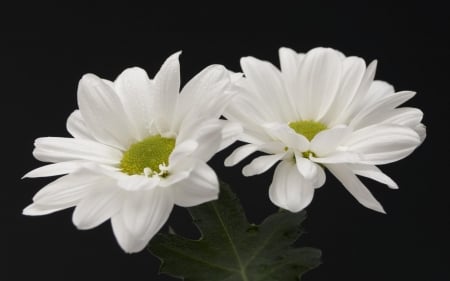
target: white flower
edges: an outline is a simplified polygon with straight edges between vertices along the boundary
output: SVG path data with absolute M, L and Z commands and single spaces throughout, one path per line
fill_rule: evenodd
M 314 189 L 323 185 L 325 181 L 324 167 L 328 169 L 362 205 L 380 212 L 384 212 L 383 208 L 364 185 L 356 176 L 363 176 L 385 184 L 392 188 L 398 188 L 394 181 L 378 169 L 375 165 L 390 163 L 406 157 L 425 139 L 425 127 L 421 124 L 422 112 L 415 108 L 396 108 L 414 96 L 415 92 L 407 91 L 395 92 L 392 86 L 382 81 L 373 81 L 377 62 L 372 62 L 367 68 L 363 59 L 356 57 L 346 57 L 338 51 L 327 48 L 316 48 L 305 54 L 299 54 L 290 49 L 281 48 L 279 52 L 281 64 L 281 71 L 268 62 L 249 57 L 242 58 L 240 64 L 246 77 L 236 82 L 241 92 L 232 102 L 224 114 L 229 120 L 238 121 L 243 125 L 244 131 L 240 139 L 248 143 L 236 149 L 225 161 L 226 166 L 234 165 L 255 151 L 261 151 L 270 155 L 259 156 L 243 169 L 243 175 L 248 176 L 263 173 L 280 161 L 275 171 L 273 181 L 269 190 L 269 197 L 275 205 L 294 212 L 300 211 L 312 201 Z
M 79 109 L 72 113 L 67 121 L 67 129 L 74 138 L 45 137 L 36 139 L 33 154 L 37 160 L 55 163 L 31 171 L 24 177 L 42 177 L 67 174 L 44 187 L 33 197 L 33 203 L 22 211 L 27 215 L 44 215 L 74 206 L 73 223 L 80 229 L 90 229 L 110 219 L 115 237 L 122 248 L 129 253 L 141 251 L 167 220 L 174 204 L 186 207 L 217 199 L 219 190 L 217 175 L 206 163 L 217 151 L 232 143 L 242 130 L 240 126 L 219 118 L 233 94 L 229 89 L 231 76 L 225 68 L 217 65 L 208 67 L 187 83 L 179 94 L 180 80 L 178 52 L 167 59 L 154 79 L 150 80 L 144 70 L 136 67 L 127 69 L 113 82 L 101 79 L 93 74 L 83 75 L 78 87 L 78 101 Z

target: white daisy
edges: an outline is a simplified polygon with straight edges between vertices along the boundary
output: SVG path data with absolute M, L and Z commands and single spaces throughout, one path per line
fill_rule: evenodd
M 242 130 L 240 126 L 218 118 L 233 95 L 229 90 L 231 76 L 225 68 L 217 65 L 208 67 L 187 83 L 179 94 L 180 80 L 178 52 L 167 59 L 153 80 L 149 79 L 145 71 L 137 67 L 127 69 L 113 82 L 101 79 L 93 74 L 84 75 L 78 85 L 78 101 L 79 109 L 71 114 L 67 122 L 67 128 L 73 138 L 46 137 L 36 139 L 33 154 L 37 160 L 54 163 L 31 171 L 24 177 L 42 177 L 67 174 L 44 187 L 33 197 L 33 203 L 22 211 L 27 215 L 44 215 L 75 206 L 72 222 L 80 229 L 90 229 L 110 219 L 115 237 L 125 252 L 141 251 L 167 220 L 174 204 L 186 207 L 217 199 L 219 190 L 217 175 L 206 163 L 217 151 L 229 145 Z
M 300 211 L 312 201 L 314 189 L 323 185 L 325 181 L 324 167 L 329 170 L 362 205 L 380 212 L 384 212 L 383 208 L 364 185 L 357 176 L 367 177 L 387 185 L 392 188 L 398 188 L 394 181 L 378 169 L 375 165 L 390 163 L 402 159 L 411 153 L 425 139 L 425 127 L 421 124 L 422 112 L 415 108 L 396 108 L 414 96 L 415 92 L 407 91 L 395 92 L 392 86 L 382 81 L 373 81 L 377 62 L 372 62 L 367 68 L 363 59 L 356 57 L 346 57 L 338 51 L 327 48 L 316 48 L 305 54 L 299 54 L 290 49 L 281 48 L 279 52 L 281 64 L 281 71 L 268 62 L 251 57 L 241 58 L 241 64 L 245 77 L 236 83 L 241 92 L 232 102 L 224 114 L 229 120 L 241 122 L 244 130 L 240 140 L 249 143 L 236 149 L 225 161 L 226 166 L 234 165 L 255 151 L 261 151 L 270 155 L 259 156 L 243 169 L 243 175 L 250 176 L 263 173 L 280 161 L 275 171 L 273 181 L 270 186 L 269 197 L 275 205 L 293 212 Z

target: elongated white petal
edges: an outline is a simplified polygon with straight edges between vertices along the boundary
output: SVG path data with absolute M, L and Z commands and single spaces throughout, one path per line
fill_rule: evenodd
M 151 122 L 155 116 L 153 110 L 155 106 L 153 99 L 156 93 L 155 87 L 145 71 L 143 69 L 136 67 L 125 69 L 114 82 L 114 86 L 123 105 L 125 113 L 126 113 L 130 121 L 130 126 L 133 126 L 139 140 L 142 139 L 151 134 Z
M 423 124 L 418 124 L 418 125 L 414 127 L 414 129 L 419 136 L 420 140 L 420 142 L 423 142 L 425 140 L 426 136 L 426 126 Z
M 281 70 L 281 76 L 284 81 L 284 86 L 285 86 L 289 103 L 292 105 L 295 116 L 294 120 L 299 120 L 300 116 L 296 103 L 297 100 L 296 97 L 299 91 L 299 80 L 298 82 L 299 71 L 304 60 L 305 54 L 297 54 L 294 50 L 287 48 L 283 47 L 279 49 L 279 53 Z
M 177 130 L 183 121 L 191 115 L 197 116 L 200 114 L 198 110 L 201 107 L 201 114 L 206 115 L 207 118 L 217 118 L 223 113 L 213 109 L 215 102 L 219 100 L 226 95 L 225 91 L 230 85 L 230 79 L 229 74 L 225 67 L 218 65 L 213 65 L 207 67 L 189 81 L 183 88 L 176 104 L 176 118 L 172 125 L 173 130 Z M 224 103 L 228 103 L 225 99 Z
M 403 91 L 385 97 L 361 109 L 361 111 L 351 120 L 350 125 L 354 128 L 361 128 L 372 124 L 382 120 L 381 117 L 391 110 L 410 99 L 416 94 L 410 91 Z
M 266 131 L 270 135 L 275 139 L 282 141 L 286 146 L 290 147 L 299 151 L 308 151 L 310 144 L 307 138 L 302 135 L 298 134 L 286 124 L 274 123 L 268 123 L 263 126 Z
M 372 104 L 377 101 L 384 98 L 389 95 L 393 94 L 395 91 L 393 86 L 385 81 L 376 80 L 374 81 L 373 81 L 369 88 L 367 95 L 365 97 L 364 103 L 367 105 Z
M 201 122 L 203 123 L 197 123 L 197 128 L 191 131 L 189 138 L 195 141 L 200 144 L 197 149 L 192 152 L 191 156 L 204 161 L 207 161 L 219 150 L 222 138 L 222 124 L 219 120 L 211 119 L 212 120 Z M 180 134 L 180 140 L 182 137 L 180 132 Z
M 93 137 L 86 125 L 81 114 L 80 110 L 76 110 L 71 113 L 67 120 L 66 127 L 68 131 L 74 138 L 85 139 L 93 139 Z
M 226 158 L 224 162 L 225 166 L 233 166 L 235 165 L 244 159 L 251 154 L 258 150 L 258 146 L 254 144 L 247 144 L 241 146 L 237 148 Z
M 393 124 L 405 126 L 409 127 L 414 129 L 422 120 L 423 116 L 423 112 L 420 110 L 416 108 L 409 108 L 405 107 L 403 108 L 397 108 L 393 110 L 382 119 L 380 120 L 382 123 L 389 124 Z
M 347 166 L 339 164 L 328 164 L 327 167 L 331 172 L 344 186 L 355 198 L 359 202 L 364 206 L 370 209 L 383 213 L 385 212 L 382 206 L 373 196 L 370 192 L 351 170 Z
M 127 228 L 125 224 L 124 219 L 120 212 L 111 218 L 111 223 L 114 235 L 120 246 L 125 252 L 130 253 L 135 253 L 140 251 L 145 248 L 149 241 L 144 239 L 144 237 L 140 237 L 130 232 Z
M 74 211 L 72 219 L 75 226 L 79 229 L 90 229 L 99 225 L 119 212 L 122 206 L 123 200 L 123 195 L 124 191 L 114 185 L 114 181 L 106 181 L 101 185 L 99 185 L 82 199 L 77 205 Z
M 282 120 L 288 121 L 296 117 L 295 110 L 291 103 L 285 101 L 290 99 L 283 86 L 280 73 L 271 63 L 259 60 L 253 57 L 243 57 L 240 62 L 245 75 L 248 79 L 248 82 L 251 86 L 261 97 L 264 100 L 271 105 L 271 112 L 276 116 Z
M 393 189 L 398 189 L 398 185 L 387 175 L 384 173 L 377 167 L 373 165 L 355 164 L 349 164 L 348 166 L 352 171 L 355 174 L 361 176 L 366 177 L 384 184 Z
M 150 178 L 146 176 L 142 175 L 135 175 L 127 176 L 129 175 L 124 175 L 118 179 L 117 184 L 119 187 L 127 191 L 140 191 L 146 189 L 151 189 L 157 186 L 159 182 L 159 178 Z
M 254 159 L 251 163 L 247 165 L 243 168 L 242 172 L 244 176 L 251 176 L 263 173 L 269 169 L 285 156 L 285 152 L 281 154 L 269 155 L 260 156 Z
M 345 152 L 341 151 L 337 151 L 325 157 L 315 157 L 311 155 L 310 156 L 309 158 L 313 161 L 317 163 L 327 164 L 344 163 L 351 163 L 360 162 L 362 159 L 360 154 L 353 152 L 347 151 Z
M 282 46 L 279 50 L 280 65 L 282 73 L 282 76 L 288 81 L 293 81 L 297 80 L 297 76 L 299 69 L 299 62 L 298 58 L 299 54 L 298 54 L 293 50 L 289 48 L 283 47 Z
M 352 135 L 347 144 L 348 150 L 362 154 L 364 158 L 364 163 L 369 164 L 385 164 L 399 160 L 409 155 L 421 142 L 418 134 L 412 129 L 402 126 L 382 124 L 378 124 L 355 131 Z
M 265 153 L 270 154 L 276 154 L 285 153 L 289 150 L 286 150 L 286 147 L 282 142 L 278 141 L 270 141 L 272 142 L 267 142 L 263 144 L 259 145 L 258 150 Z
M 337 120 L 339 120 L 338 124 L 343 123 L 348 124 L 352 117 L 359 113 L 364 106 L 366 106 L 365 99 L 368 94 L 368 90 L 371 86 L 376 72 L 377 63 L 376 59 L 370 63 L 365 71 L 358 88 L 354 95 L 354 96 L 350 103 L 344 108 L 337 108 L 341 113 Z
M 369 90 L 373 83 L 378 63 L 377 60 L 373 60 L 367 67 L 356 94 L 355 98 L 352 104 L 352 105 L 356 106 L 354 108 L 360 107 L 365 105 L 364 102 L 369 93 Z
M 326 156 L 335 151 L 338 146 L 349 137 L 351 133 L 351 129 L 347 127 L 338 127 L 326 130 L 320 132 L 312 139 L 310 149 L 312 151 L 319 156 Z
M 178 161 L 185 159 L 184 158 L 189 156 L 198 148 L 199 144 L 197 141 L 191 140 L 186 140 L 176 145 L 169 158 L 169 162 L 171 165 L 175 165 Z
M 183 180 L 184 180 L 190 176 L 192 171 L 194 168 L 193 167 L 189 167 L 188 169 L 184 170 L 177 171 L 173 174 L 170 173 L 170 171 L 169 171 L 169 175 L 165 177 L 160 179 L 159 184 L 159 186 L 164 187 L 168 187 L 178 183 L 179 182 Z M 192 161 L 187 160 L 186 162 L 189 161 L 191 166 L 192 166 Z
M 76 160 L 85 160 L 110 165 L 117 165 L 120 161 L 122 154 L 119 150 L 90 140 L 82 139 L 65 138 L 55 137 L 45 137 L 43 138 L 39 138 L 35 140 L 35 147 L 33 154 L 36 159 L 47 162 L 58 162 Z
M 239 90 L 239 94 L 232 98 L 232 102 L 225 108 L 224 115 L 227 119 L 232 121 L 239 122 L 247 129 L 251 128 L 252 131 L 259 130 L 259 126 L 263 123 L 267 122 L 267 120 L 276 120 L 276 118 L 270 110 L 270 105 L 263 100 L 260 96 L 248 89 L 240 87 Z M 248 80 L 244 80 L 244 81 L 248 84 Z
M 69 208 L 73 206 L 73 204 L 67 205 L 62 204 L 60 205 L 47 205 L 41 204 L 33 203 L 29 205 L 22 211 L 23 216 L 24 215 L 31 216 L 38 216 L 50 214 L 59 211 Z
M 177 183 L 173 187 L 174 191 L 174 203 L 179 206 L 185 207 L 189 207 L 201 204 L 218 198 L 219 190 L 219 185 L 217 177 L 213 170 L 205 163 L 198 161 L 188 177 Z
M 84 170 L 79 171 L 62 177 L 50 183 L 43 188 L 33 197 L 33 201 L 38 205 L 46 206 L 50 206 L 58 208 L 68 208 L 77 204 L 80 200 L 84 198 L 89 191 L 97 185 L 102 183 L 106 179 L 101 175 L 96 175 L 90 174 Z
M 176 104 L 179 97 L 180 83 L 180 73 L 179 56 L 182 52 L 177 52 L 166 59 L 156 76 L 155 75 L 154 81 L 158 92 L 156 93 L 154 102 L 158 105 L 158 108 L 154 108 L 159 112 L 156 112 L 159 117 L 158 120 L 158 125 L 164 130 L 169 130 L 172 123 Z
M 317 173 L 313 180 L 313 184 L 312 182 L 314 188 L 318 188 L 324 185 L 326 181 L 326 175 L 324 169 L 320 166 L 318 166 Z
M 35 169 L 29 172 L 22 177 L 23 178 L 29 178 L 46 177 L 67 174 L 73 172 L 82 167 L 86 162 L 87 161 L 81 160 L 72 160 L 74 161 L 69 161 L 56 163 L 43 166 Z
M 277 167 L 274 174 L 274 177 L 269 189 L 269 196 L 271 200 L 275 205 L 293 212 L 298 212 L 308 206 L 312 200 L 314 193 L 314 188 L 311 181 L 306 179 L 299 173 L 295 164 L 293 161 L 282 161 Z
M 131 235 L 147 242 L 155 235 L 167 220 L 173 207 L 173 199 L 172 192 L 165 188 L 153 188 L 153 189 L 137 192 L 129 192 L 126 199 L 125 199 L 121 214 L 122 214 L 125 226 Z
M 324 122 L 333 126 L 340 123 L 340 116 L 342 116 L 344 112 L 347 112 L 347 107 L 351 104 L 354 99 L 363 77 L 366 70 L 366 65 L 363 59 L 356 57 L 349 57 L 344 59 L 342 63 L 342 77 L 340 85 L 332 106 L 331 105 L 328 111 L 323 118 Z
M 301 91 L 305 91 L 305 95 L 297 95 L 302 100 L 297 100 L 297 105 L 299 105 L 301 117 L 305 120 L 320 120 L 327 112 L 334 100 L 335 95 L 337 94 L 342 76 L 342 62 L 340 56 L 335 50 L 324 48 L 315 48 L 306 54 L 299 76 L 299 85 L 301 85 Z
M 310 160 L 305 158 L 303 158 L 303 156 L 296 152 L 295 155 L 296 164 L 298 171 L 302 174 L 304 178 L 309 180 L 315 177 L 318 171 L 318 165 L 314 163 Z
M 121 149 L 125 149 L 132 143 L 137 140 L 137 135 L 136 137 L 130 127 L 130 123 L 124 111 L 120 98 L 111 87 L 106 84 L 98 77 L 92 74 L 85 74 L 79 82 L 77 98 L 81 114 L 89 131 L 98 141 Z
M 220 145 L 219 150 L 221 150 L 227 147 L 236 141 L 243 132 L 243 128 L 242 127 L 239 123 L 230 121 L 219 120 L 223 125 L 222 124 L 223 127 L 221 133 L 222 133 L 222 137 Z

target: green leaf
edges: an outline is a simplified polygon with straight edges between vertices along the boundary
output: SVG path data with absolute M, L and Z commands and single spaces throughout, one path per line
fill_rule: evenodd
M 222 183 L 220 196 L 218 200 L 190 208 L 189 211 L 203 236 L 198 240 L 191 240 L 173 233 L 165 234 L 161 233 L 152 239 L 149 245 L 150 251 L 162 261 L 160 272 L 189 281 L 273 281 L 277 280 L 290 281 L 298 281 L 303 273 L 320 265 L 320 250 L 311 248 L 296 248 L 292 246 L 301 234 L 300 224 L 305 218 L 305 212 L 293 213 L 282 211 L 269 216 L 259 225 L 250 224 L 246 218 L 239 201 L 227 185 Z

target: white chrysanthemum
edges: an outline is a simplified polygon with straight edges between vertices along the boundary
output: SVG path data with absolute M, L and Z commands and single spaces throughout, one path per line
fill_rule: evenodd
M 422 112 L 415 108 L 396 108 L 414 96 L 414 92 L 407 91 L 395 92 L 392 86 L 382 81 L 373 81 L 377 62 L 372 62 L 367 68 L 363 59 L 356 57 L 346 57 L 338 51 L 327 48 L 316 48 L 305 54 L 299 54 L 290 49 L 281 48 L 279 52 L 281 64 L 281 71 L 268 62 L 249 57 L 241 58 L 241 64 L 245 77 L 236 83 L 241 92 L 228 107 L 224 115 L 230 120 L 241 122 L 244 128 L 241 140 L 248 143 L 236 149 L 225 161 L 226 166 L 234 165 L 255 151 L 260 151 L 270 154 L 255 159 L 243 169 L 243 174 L 247 176 L 263 173 L 279 161 L 269 192 L 270 199 L 278 206 L 293 212 L 300 211 L 312 201 L 314 189 L 323 185 L 325 181 L 324 167 L 328 169 L 362 205 L 380 212 L 384 212 L 383 208 L 356 175 L 369 178 L 385 184 L 392 188 L 398 188 L 393 180 L 379 170 L 375 165 L 389 163 L 402 159 L 411 153 L 425 137 L 425 127 L 421 124 Z
M 67 122 L 67 129 L 74 138 L 45 137 L 36 139 L 33 154 L 39 160 L 54 163 L 29 172 L 25 177 L 41 177 L 68 174 L 47 185 L 34 196 L 33 203 L 24 210 L 25 215 L 44 215 L 74 206 L 73 223 L 80 229 L 90 229 L 110 219 L 115 236 L 121 247 L 128 253 L 141 251 L 167 220 L 174 204 L 181 206 L 191 206 L 216 199 L 219 191 L 217 175 L 206 163 L 217 151 L 232 143 L 241 130 L 240 126 L 219 118 L 232 94 L 229 90 L 231 76 L 223 66 L 209 66 L 188 82 L 179 95 L 180 80 L 178 52 L 167 59 L 154 79 L 150 80 L 145 71 L 139 68 L 128 68 L 113 82 L 104 80 L 92 74 L 83 75 L 78 87 L 78 101 L 79 109 L 71 114 Z

